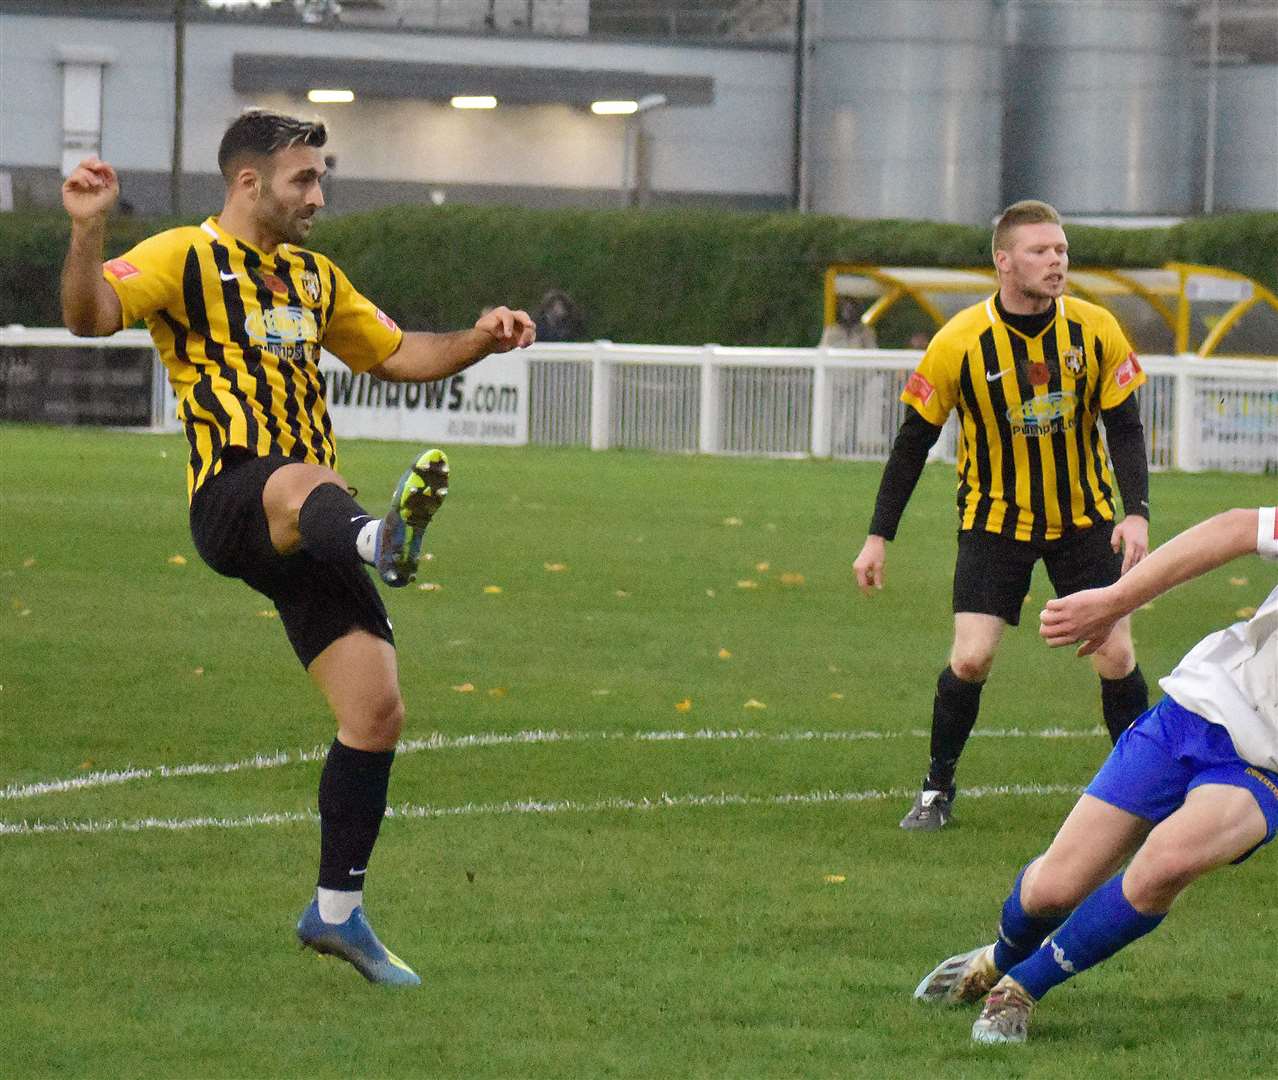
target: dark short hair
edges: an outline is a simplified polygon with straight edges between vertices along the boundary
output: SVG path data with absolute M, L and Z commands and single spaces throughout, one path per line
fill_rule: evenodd
M 991 244 L 992 254 L 1008 248 L 1012 232 L 1017 226 L 1029 224 L 1062 224 L 1061 218 L 1057 210 L 1048 203 L 1037 200 L 1023 200 L 1013 204 L 1005 209 L 996 221 Z
M 277 151 L 297 145 L 304 145 L 319 148 L 324 146 L 327 140 L 326 126 L 322 121 L 302 119 L 268 109 L 248 108 L 227 129 L 221 141 L 218 152 L 218 164 L 223 177 L 229 182 L 232 178 L 236 163 L 245 157 L 266 158 Z

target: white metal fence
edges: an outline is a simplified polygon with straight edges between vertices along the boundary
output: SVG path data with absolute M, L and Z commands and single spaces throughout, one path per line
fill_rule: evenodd
M 528 363 L 528 438 L 530 443 L 724 454 L 833 457 L 850 460 L 885 460 L 905 412 L 898 393 L 921 355 L 917 351 L 781 349 L 651 346 L 599 342 L 582 344 L 539 344 L 521 354 Z M 1278 362 L 1255 360 L 1201 359 L 1185 357 L 1142 357 L 1150 381 L 1140 397 L 1151 467 L 1191 471 L 1278 472 Z M 0 394 L 19 362 L 29 365 L 41 348 L 137 348 L 150 346 L 145 331 L 126 331 L 107 339 L 79 339 L 62 330 L 0 329 Z M 151 380 L 152 425 L 173 428 L 158 359 Z M 956 428 L 951 420 L 933 455 L 952 462 L 957 453 Z
M 921 354 L 915 351 L 871 350 L 761 349 L 624 345 L 600 342 L 577 345 L 539 345 L 530 350 L 530 442 L 728 454 L 811 455 L 851 460 L 885 460 L 905 412 L 898 395 Z M 1151 466 L 1191 471 L 1278 472 L 1278 363 L 1261 360 L 1201 359 L 1185 357 L 1141 357 L 1149 382 L 1139 395 Z M 957 453 L 957 427 L 951 419 L 933 455 L 953 462 Z

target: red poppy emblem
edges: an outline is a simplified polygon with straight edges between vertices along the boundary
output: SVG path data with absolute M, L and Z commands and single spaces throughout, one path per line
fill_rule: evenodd
M 1046 363 L 1038 362 L 1034 362 L 1029 365 L 1029 380 L 1033 386 L 1044 386 L 1048 384 L 1050 380 L 1050 371 Z
M 287 294 L 288 290 L 287 286 L 283 280 L 274 274 L 265 274 L 261 276 L 262 284 L 266 286 L 272 293 L 281 294 Z

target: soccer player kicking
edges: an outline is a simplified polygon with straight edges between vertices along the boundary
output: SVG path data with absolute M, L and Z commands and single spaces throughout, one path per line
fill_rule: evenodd
M 1044 853 L 1021 870 L 1004 904 L 995 943 L 945 960 L 920 983 L 913 996 L 929 1002 L 966 1003 L 986 998 L 971 1037 L 981 1043 L 1023 1043 L 1033 1007 L 1053 987 L 1107 958 L 1158 926 L 1179 893 L 1208 871 L 1244 860 L 1278 832 L 1278 588 L 1274 588 L 1252 618 L 1204 638 L 1160 684 L 1167 695 L 1125 732 Z M 1049 601 L 1041 616 L 1040 634 L 1054 647 L 1081 641 L 1080 655 L 1099 649 L 1120 619 L 1162 592 L 1250 552 L 1278 561 L 1276 509 L 1228 510 L 1172 538 L 1114 585 Z
M 900 823 L 905 830 L 936 831 L 951 820 L 957 763 L 977 719 L 981 693 L 1006 626 L 1017 626 L 1036 562 L 1042 559 L 1058 596 L 1111 584 L 1143 557 L 1148 545 L 1148 472 L 1143 430 L 1135 392 L 1146 378 L 1114 315 L 1098 306 L 1065 294 L 1069 247 L 1057 213 L 1046 203 L 1026 200 L 1006 208 L 995 226 L 991 245 L 1000 287 L 993 296 L 956 314 L 934 337 L 900 397 L 909 408 L 885 467 L 867 539 L 853 566 L 864 594 L 883 588 L 886 550 L 948 414 L 957 409 L 961 426 L 957 465 L 958 549 L 953 586 L 954 635 L 949 659 L 937 682 L 932 714 L 929 768 L 914 804 Z M 1113 741 L 1148 705 L 1148 693 L 1125 621 L 1091 657 L 1100 680 L 1102 716 Z M 1118 520 L 1113 490 L 1115 474 L 1126 516 Z M 1108 455 L 1097 424 L 1103 417 Z
M 323 200 L 325 125 L 255 108 L 242 114 L 224 133 L 217 157 L 227 188 L 222 212 L 199 225 L 168 230 L 145 240 L 120 257 L 102 263 L 106 216 L 120 193 L 113 167 L 91 156 L 80 163 L 63 185 L 63 201 L 73 226 L 62 278 L 63 322 L 78 336 L 107 336 L 143 318 L 168 372 L 190 447 L 187 475 L 192 537 L 201 556 L 217 573 L 238 578 L 273 600 L 292 648 L 333 709 L 338 727 L 319 782 L 320 862 L 317 892 L 296 926 L 302 945 L 345 958 L 373 983 L 416 986 L 420 977 L 378 941 L 363 913 L 363 882 L 387 803 L 389 775 L 404 717 L 391 624 L 366 564 L 390 587 L 404 587 L 414 576 L 426 528 L 448 490 L 448 461 L 439 449 L 418 454 L 400 480 L 384 518 L 366 513 L 340 474 L 319 364 L 322 346 L 355 371 L 398 382 L 441 380 L 490 355 L 529 345 L 536 335 L 529 315 L 500 306 L 482 315 L 471 330 L 439 334 L 405 332 L 356 289 L 327 257 L 302 247 Z

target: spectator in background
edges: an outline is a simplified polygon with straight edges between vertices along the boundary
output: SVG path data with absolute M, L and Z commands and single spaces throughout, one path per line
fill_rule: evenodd
M 584 319 L 578 306 L 564 290 L 553 289 L 546 292 L 539 308 L 533 316 L 537 330 L 537 340 L 553 342 L 579 341 L 584 339 Z
M 877 348 L 877 343 L 874 329 L 862 321 L 862 304 L 857 298 L 849 296 L 839 296 L 836 306 L 836 321 L 825 328 L 819 343 L 821 348 Z

